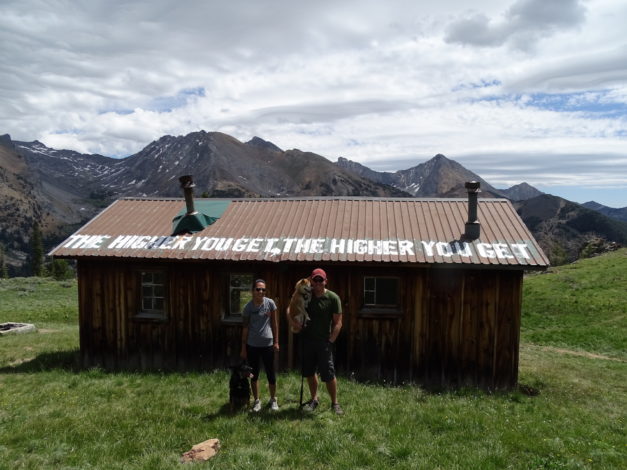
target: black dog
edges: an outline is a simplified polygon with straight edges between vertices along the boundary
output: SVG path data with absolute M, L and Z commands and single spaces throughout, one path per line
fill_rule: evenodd
M 236 366 L 231 366 L 231 375 L 229 385 L 229 396 L 230 408 L 232 412 L 238 411 L 248 407 L 250 400 L 251 393 L 249 379 L 252 375 L 252 369 L 247 363 L 243 363 Z

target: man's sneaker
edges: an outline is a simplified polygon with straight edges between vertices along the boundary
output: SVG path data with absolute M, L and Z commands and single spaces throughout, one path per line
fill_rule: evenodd
M 343 415 L 344 413 L 344 412 L 339 403 L 334 403 L 336 404 L 332 404 L 331 407 L 334 413 L 338 415 Z
M 256 399 L 253 404 L 252 410 L 250 411 L 255 412 L 259 412 L 261 409 L 261 403 L 259 399 Z
M 279 407 L 276 398 L 272 398 L 269 403 L 269 406 L 270 410 L 274 411 L 278 411 L 279 409 Z
M 312 399 L 305 403 L 302 408 L 303 410 L 308 412 L 312 412 L 318 407 L 319 403 L 317 399 Z

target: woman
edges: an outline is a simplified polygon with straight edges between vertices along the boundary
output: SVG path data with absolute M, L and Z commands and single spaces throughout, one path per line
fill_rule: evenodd
M 259 279 L 254 282 L 252 291 L 253 299 L 246 304 L 242 313 L 243 321 L 241 358 L 247 359 L 252 369 L 253 376 L 251 382 L 254 401 L 252 410 L 257 413 L 261 408 L 258 379 L 260 370 L 260 359 L 263 363 L 269 386 L 270 398 L 269 406 L 271 410 L 277 411 L 279 409 L 276 397 L 276 376 L 274 368 L 274 352 L 279 350 L 278 327 L 277 309 L 274 300 L 265 297 L 266 285 L 265 280 Z

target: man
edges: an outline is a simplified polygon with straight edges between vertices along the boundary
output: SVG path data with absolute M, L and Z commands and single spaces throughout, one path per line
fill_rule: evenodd
M 339 296 L 326 288 L 327 282 L 327 276 L 324 270 L 317 268 L 311 274 L 312 298 L 308 304 L 307 309 L 310 319 L 304 326 L 291 319 L 288 314 L 289 323 L 297 333 L 302 330 L 301 337 L 303 344 L 302 372 L 308 383 L 311 399 L 302 407 L 307 411 L 313 411 L 319 406 L 317 370 L 325 384 L 330 397 L 332 410 L 339 415 L 344 413 L 337 399 L 337 386 L 332 349 L 342 327 L 342 310 Z

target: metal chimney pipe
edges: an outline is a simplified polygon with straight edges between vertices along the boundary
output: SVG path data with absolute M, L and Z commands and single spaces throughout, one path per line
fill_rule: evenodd
M 468 220 L 465 225 L 465 229 L 464 238 L 468 240 L 474 240 L 480 237 L 480 223 L 478 220 L 478 194 L 480 191 L 480 183 L 476 181 L 465 182 L 465 187 L 468 193 Z
M 184 191 L 184 195 L 186 203 L 187 213 L 186 215 L 192 215 L 197 214 L 197 211 L 195 210 L 193 196 L 193 188 L 196 186 L 193 182 L 192 175 L 184 175 L 179 178 L 180 184 L 181 182 L 181 187 Z

